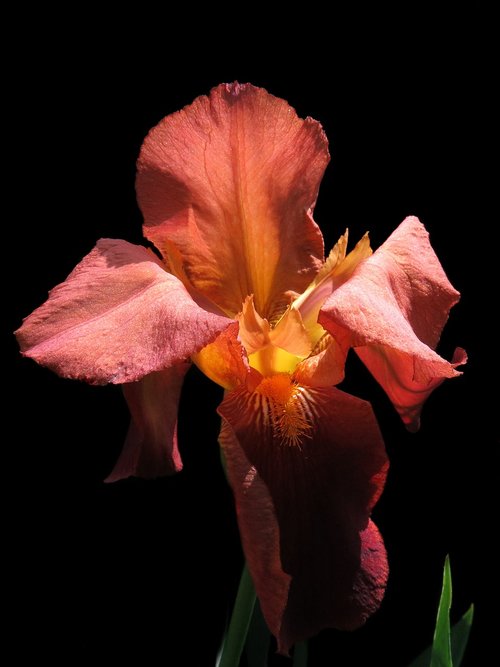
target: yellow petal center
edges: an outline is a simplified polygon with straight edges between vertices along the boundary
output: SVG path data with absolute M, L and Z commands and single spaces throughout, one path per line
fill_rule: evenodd
M 265 399 L 268 409 L 265 413 L 265 419 L 271 424 L 275 437 L 283 444 L 291 446 L 299 446 L 304 437 L 309 437 L 312 427 L 307 415 L 307 402 L 303 400 L 303 388 L 293 382 L 288 374 L 275 374 L 262 380 L 255 390 L 259 394 Z

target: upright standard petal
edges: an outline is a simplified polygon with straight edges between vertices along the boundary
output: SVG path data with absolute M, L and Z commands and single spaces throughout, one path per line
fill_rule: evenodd
M 16 333 L 23 354 L 65 377 L 80 379 L 93 384 L 130 382 L 185 361 L 189 356 L 211 341 L 232 322 L 228 319 L 205 311 L 196 304 L 180 281 L 165 271 L 162 264 L 150 250 L 120 240 L 102 239 L 72 272 L 64 282 L 52 290 L 47 301 L 30 315 Z
M 269 385 L 274 379 L 268 378 L 252 393 L 241 388 L 228 393 L 219 409 L 223 422 L 220 441 L 225 453 L 229 478 L 235 495 L 240 531 L 246 556 L 267 623 L 278 640 L 280 651 L 286 653 L 294 643 L 314 634 L 324 627 L 351 629 L 358 627 L 378 608 L 383 596 L 388 572 L 385 551 L 381 537 L 369 518 L 371 510 L 383 489 L 388 463 L 379 429 L 369 404 L 333 388 L 300 387 L 294 395 L 296 414 L 289 413 L 290 419 L 298 419 L 299 411 L 307 421 L 300 442 L 289 444 L 283 440 L 283 425 L 276 420 L 277 406 L 272 403 L 284 389 L 282 375 L 274 390 Z
M 288 303 L 287 290 L 302 292 L 317 271 L 323 258 L 323 243 L 321 233 L 311 217 L 321 179 L 329 158 L 326 138 L 319 123 L 309 118 L 301 120 L 286 102 L 254 86 L 234 84 L 214 88 L 209 97 L 203 96 L 181 111 L 165 118 L 150 132 L 143 145 L 138 163 L 137 194 L 145 219 L 144 233 L 169 260 L 171 267 L 182 265 L 183 274 L 193 286 L 232 316 L 238 313 L 245 298 L 253 293 L 257 312 L 270 320 Z
M 166 370 L 149 374 L 140 381 L 124 384 L 123 389 L 131 415 L 131 423 L 122 452 L 113 470 L 105 481 L 112 482 L 132 476 L 147 478 L 153 478 L 178 472 L 182 469 L 182 463 L 177 444 L 177 425 L 178 407 L 184 376 L 191 364 L 181 364 Z
M 451 363 L 442 358 L 434 351 L 451 308 L 459 300 L 459 295 L 449 282 L 429 242 L 428 233 L 416 217 L 408 217 L 376 252 L 357 267 L 351 278 L 332 293 L 320 311 L 319 322 L 344 347 L 352 346 L 386 392 L 409 430 L 418 430 L 419 416 L 424 402 L 429 395 L 444 379 L 460 375 L 454 368 L 466 361 L 465 351 L 458 349 Z

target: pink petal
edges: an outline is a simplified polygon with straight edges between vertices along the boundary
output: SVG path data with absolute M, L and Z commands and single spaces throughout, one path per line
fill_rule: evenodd
M 162 264 L 150 250 L 120 240 L 102 239 L 74 270 L 65 281 L 50 292 L 48 300 L 28 317 L 16 333 L 23 353 L 65 377 L 81 379 L 91 383 L 123 383 L 137 380 L 152 372 L 164 369 L 182 362 L 212 340 L 230 324 L 230 320 L 205 311 L 196 304 L 180 281 L 165 271 Z
M 253 294 L 258 314 L 269 319 L 288 303 L 287 290 L 301 292 L 315 275 L 323 256 L 322 236 L 311 216 L 323 172 L 329 159 L 326 138 L 319 124 L 311 119 L 301 120 L 285 101 L 274 97 L 262 89 L 236 83 L 219 86 L 181 111 L 165 118 L 150 132 L 143 145 L 138 164 L 137 190 L 139 203 L 145 218 L 144 233 L 169 260 L 171 266 L 180 266 L 193 286 L 234 317 L 239 312 L 246 296 Z
M 264 395 L 238 389 L 228 394 L 219 408 L 223 421 L 220 441 L 226 458 L 229 478 L 235 495 L 240 531 L 245 553 L 267 623 L 278 640 L 280 651 L 286 653 L 292 644 L 316 633 L 324 627 L 351 629 L 358 627 L 377 609 L 383 597 L 388 571 L 383 541 L 368 515 L 383 489 L 388 464 L 381 435 L 369 404 L 333 388 L 303 388 L 300 399 L 312 429 L 297 447 L 283 444 L 269 416 L 270 408 Z
M 191 364 L 181 364 L 166 370 L 149 374 L 139 381 L 122 385 L 131 414 L 131 423 L 122 452 L 113 470 L 105 481 L 112 482 L 132 476 L 151 478 L 170 474 L 182 470 L 182 463 L 177 444 L 177 418 L 180 395 L 184 377 Z
M 332 293 L 325 303 L 320 313 L 319 321 L 342 346 L 354 346 L 360 357 L 387 393 L 405 424 L 411 431 L 419 427 L 419 414 L 428 395 L 444 380 L 461 374 L 454 369 L 466 360 L 464 351 L 459 349 L 451 363 L 442 358 L 434 351 L 451 308 L 459 300 L 459 295 L 449 282 L 429 242 L 428 234 L 417 218 L 408 217 L 371 257 L 358 266 L 351 278 Z

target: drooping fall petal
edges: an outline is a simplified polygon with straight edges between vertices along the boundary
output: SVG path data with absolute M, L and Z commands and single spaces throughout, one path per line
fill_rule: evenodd
M 225 453 L 229 478 L 235 495 L 240 531 L 246 556 L 264 614 L 271 630 L 278 639 L 280 652 L 286 652 L 292 644 L 316 633 L 323 627 L 352 629 L 362 624 L 378 607 L 383 596 L 387 575 L 386 555 L 381 537 L 369 518 L 371 510 L 382 490 L 388 465 L 380 432 L 369 404 L 333 388 L 302 387 L 296 397 L 297 407 L 309 421 L 310 430 L 305 429 L 299 445 L 283 443 L 269 397 L 272 392 L 250 392 L 240 389 L 228 393 L 219 409 L 223 422 L 220 441 Z
M 81 379 L 93 384 L 132 382 L 150 373 L 181 363 L 212 340 L 231 323 L 228 319 L 208 312 L 198 306 L 178 279 L 165 271 L 161 263 L 150 250 L 120 240 L 102 239 L 71 273 L 65 281 L 50 292 L 48 300 L 28 317 L 16 333 L 23 353 L 65 377 Z
M 376 252 L 357 267 L 351 278 L 334 291 L 321 309 L 319 322 L 343 347 L 356 347 L 357 353 L 387 393 L 406 426 L 412 431 L 418 428 L 420 411 L 426 398 L 443 380 L 461 374 L 454 368 L 466 361 L 465 352 L 457 350 L 451 363 L 442 358 L 434 351 L 451 308 L 459 300 L 459 295 L 449 282 L 429 242 L 428 234 L 417 218 L 408 217 Z
M 177 418 L 180 395 L 184 376 L 191 365 L 186 363 L 158 372 L 152 373 L 135 382 L 124 384 L 123 389 L 131 415 L 131 424 L 120 456 L 112 472 L 105 481 L 112 482 L 132 476 L 151 478 L 170 474 L 182 470 L 182 463 L 177 444 Z
M 183 273 L 194 287 L 234 317 L 238 313 L 245 298 L 253 293 L 259 315 L 269 319 L 287 302 L 286 292 L 292 290 L 300 293 L 310 281 L 323 259 L 323 238 L 311 216 L 323 172 L 329 159 L 326 138 L 319 124 L 311 119 L 301 120 L 287 103 L 254 86 L 235 84 L 214 88 L 209 97 L 203 96 L 181 111 L 165 118 L 150 132 L 143 145 L 138 163 L 137 190 L 139 203 L 145 218 L 144 233 L 168 259 L 173 269 L 181 264 Z

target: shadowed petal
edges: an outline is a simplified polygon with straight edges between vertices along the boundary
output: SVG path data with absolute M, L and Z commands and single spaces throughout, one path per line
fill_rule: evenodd
M 92 384 L 133 382 L 148 374 L 182 362 L 212 340 L 230 324 L 230 320 L 205 311 L 196 304 L 180 281 L 165 271 L 161 263 L 150 250 L 120 240 L 102 239 L 74 270 L 65 281 L 50 292 L 48 300 L 28 317 L 16 333 L 23 354 L 65 377 L 81 379 Z
M 182 470 L 182 463 L 177 445 L 177 418 L 180 395 L 184 377 L 191 364 L 181 364 L 166 370 L 149 374 L 139 381 L 122 385 L 131 415 L 131 423 L 122 452 L 113 470 L 105 481 L 112 482 L 132 476 L 151 478 L 170 474 Z
M 145 220 L 144 232 L 175 268 L 181 258 L 183 272 L 194 287 L 234 317 L 239 311 L 246 296 L 253 294 L 258 313 L 269 320 L 288 300 L 285 293 L 289 290 L 300 292 L 307 286 L 323 260 L 323 243 L 321 234 L 311 216 L 323 172 L 329 159 L 326 138 L 319 124 L 311 119 L 301 120 L 287 103 L 250 84 L 242 85 L 236 83 L 214 87 L 209 97 L 203 96 L 181 111 L 165 118 L 150 132 L 143 145 L 138 163 L 137 195 Z
M 467 355 L 463 349 L 457 348 L 450 363 L 444 367 L 440 364 L 437 369 L 429 363 L 427 367 L 429 375 L 429 379 L 421 381 L 416 380 L 414 361 L 406 355 L 389 347 L 374 345 L 355 349 L 358 355 L 383 388 L 409 431 L 416 432 L 420 426 L 420 415 L 424 402 L 434 390 L 447 378 L 462 374 L 454 369 L 458 366 L 465 364 L 467 360 Z
M 279 537 L 279 528 L 273 503 L 268 488 L 249 461 L 228 423 L 223 420 L 219 440 L 224 452 L 227 473 L 235 496 L 241 540 L 245 555 L 268 627 L 274 635 L 278 637 L 287 602 L 291 577 L 283 571 L 280 560 Z
M 387 393 L 405 424 L 411 431 L 418 428 L 420 411 L 426 398 L 444 379 L 460 375 L 454 367 L 465 362 L 465 353 L 459 349 L 451 363 L 442 358 L 434 351 L 451 308 L 459 300 L 459 295 L 449 282 L 429 242 L 428 234 L 417 218 L 408 217 L 372 256 L 357 267 L 351 278 L 331 294 L 320 311 L 319 323 L 344 347 L 352 346 Z
M 297 399 L 301 403 L 298 407 L 309 421 L 310 429 L 296 446 L 284 444 L 272 415 L 273 409 L 269 399 L 258 390 L 252 393 L 239 389 L 227 394 L 219 409 L 224 421 L 220 440 L 225 454 L 229 478 L 235 495 L 240 531 L 246 556 L 266 620 L 278 640 L 280 651 L 286 653 L 292 644 L 316 633 L 323 627 L 350 629 L 358 627 L 377 609 L 383 596 L 388 571 L 383 541 L 368 516 L 383 488 L 388 464 L 381 435 L 369 404 L 336 389 L 302 387 Z

